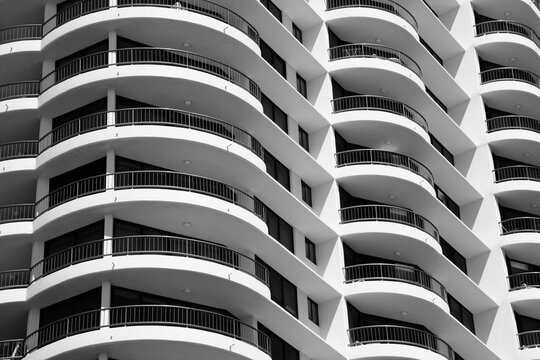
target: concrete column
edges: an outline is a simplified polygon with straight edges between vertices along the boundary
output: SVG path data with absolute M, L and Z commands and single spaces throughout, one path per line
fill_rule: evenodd
M 113 228 L 114 220 L 112 214 L 106 214 L 104 220 L 104 243 L 103 254 L 106 255 L 112 254 L 112 240 L 110 240 L 113 236 Z
M 31 264 L 32 266 L 44 259 L 44 243 L 42 242 L 34 242 L 32 245 Z M 34 278 L 41 276 L 43 272 L 43 263 L 42 265 L 35 269 L 30 273 L 30 281 L 32 281 L 36 279 Z
M 42 77 L 41 90 L 46 89 L 54 85 L 55 79 L 56 78 L 52 75 L 50 76 L 46 76 L 48 75 L 55 70 L 55 60 L 48 58 L 43 60 L 42 65 Z
M 108 175 L 106 179 L 106 186 L 107 190 L 105 191 L 113 191 L 114 189 L 114 176 L 110 175 L 115 173 L 115 154 L 113 150 L 108 150 L 106 156 L 106 174 Z
M 44 9 L 44 22 L 45 22 L 55 15 L 56 15 L 57 10 L 56 12 L 57 5 L 56 7 L 56 2 L 50 2 L 50 1 L 46 3 Z
M 299 143 L 299 135 L 298 124 L 295 119 L 293 119 L 290 115 L 288 118 L 288 133 L 291 138 L 296 142 Z
M 305 254 L 305 237 L 303 233 L 299 230 L 297 228 L 293 228 L 293 239 L 294 243 L 295 255 L 306 263 L 309 263 L 309 260 L 306 259 Z
M 99 353 L 98 358 L 98 360 L 108 360 L 108 355 L 105 353 Z
M 117 35 L 115 31 L 110 31 L 108 35 L 109 55 L 109 64 L 116 64 L 117 62 L 116 52 L 117 48 Z
M 116 115 L 114 111 L 116 110 L 116 93 L 115 89 L 111 88 L 107 90 L 107 112 L 108 110 L 107 119 L 107 125 L 114 125 L 115 123 Z
M 39 329 L 40 317 L 40 309 L 38 308 L 33 307 L 28 311 L 27 328 L 27 336 L 36 331 Z
M 52 130 L 52 124 L 53 122 L 51 117 L 41 117 L 40 122 L 39 133 L 39 137 L 40 139 L 47 134 Z M 43 141 L 40 141 L 39 146 L 39 150 L 40 152 L 47 147 L 51 145 L 53 139 L 49 137 Z
M 302 181 L 300 177 L 290 169 L 289 174 L 290 172 L 290 192 L 296 197 L 301 200 L 302 200 L 301 181 Z
M 40 200 L 44 197 L 49 193 L 49 178 L 44 177 L 40 176 L 37 181 L 36 190 L 36 202 Z M 38 215 L 46 209 L 48 208 L 48 199 L 44 199 L 43 201 L 39 203 L 36 207 L 36 216 Z
M 101 310 L 100 326 L 107 326 L 110 324 L 109 313 L 109 309 L 111 305 L 111 285 L 110 281 L 103 281 L 101 288 Z

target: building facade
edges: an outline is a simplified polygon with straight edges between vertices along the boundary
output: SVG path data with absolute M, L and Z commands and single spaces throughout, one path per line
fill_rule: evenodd
M 537 0 L 123 0 L 0 0 L 0 359 L 163 360 L 251 359 L 256 360 L 446 359 L 453 360 L 540 359 L 540 6 Z

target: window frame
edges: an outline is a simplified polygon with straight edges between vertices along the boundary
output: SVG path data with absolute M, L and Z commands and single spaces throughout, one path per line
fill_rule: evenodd
M 305 254 L 307 259 L 310 260 L 313 264 L 317 265 L 316 245 L 316 244 L 306 237 L 305 238 Z
M 303 44 L 303 33 L 301 29 L 293 22 L 292 25 L 292 32 L 294 37 L 302 44 Z
M 318 305 L 319 304 L 314 301 L 311 298 L 307 297 L 308 315 L 309 320 L 311 320 L 314 324 L 319 325 L 320 325 L 319 311 Z
M 312 192 L 312 188 L 308 185 L 302 180 L 301 181 L 301 185 L 302 199 L 305 203 L 311 207 L 313 206 Z

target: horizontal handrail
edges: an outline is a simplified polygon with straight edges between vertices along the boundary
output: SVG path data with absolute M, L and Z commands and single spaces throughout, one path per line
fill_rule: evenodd
M 35 210 L 35 204 L 17 204 L 15 205 L 0 206 L 0 224 L 3 223 L 19 221 L 29 221 L 34 220 Z
M 371 263 L 369 264 L 362 264 L 344 267 L 345 283 L 350 283 L 360 281 L 367 281 L 372 280 L 377 281 L 386 280 L 403 282 L 416 285 L 426 289 L 441 297 L 446 303 L 447 299 L 447 292 L 443 285 L 432 277 L 422 271 L 409 266 L 396 264 L 380 263 Z
M 224 7 L 210 1 L 204 0 L 118 0 L 116 6 L 111 6 L 109 0 L 82 0 L 64 9 L 45 21 L 43 25 L 43 34 L 45 35 L 64 24 L 88 14 L 113 8 L 134 7 L 153 7 L 168 8 L 174 10 L 183 10 L 202 14 L 214 18 L 231 26 L 244 33 L 259 45 L 259 35 L 255 28 L 248 22 L 238 14 Z
M 31 141 L 23 141 L 1 144 L 0 145 L 0 161 L 10 159 L 17 158 L 34 157 L 38 155 L 38 141 L 33 140 Z
M 385 97 L 370 95 L 355 95 L 351 96 L 342 97 L 331 100 L 333 111 L 335 113 L 358 110 L 371 110 L 387 112 L 403 116 L 414 122 L 425 130 L 427 131 L 427 121 L 417 111 L 406 105 L 398 101 Z
M 356 7 L 360 7 L 373 8 L 385 11 L 396 15 L 402 18 L 408 22 L 416 30 L 418 30 L 418 25 L 416 20 L 412 14 L 407 10 L 403 7 L 395 2 L 390 0 L 326 0 L 326 10 L 332 10 L 341 8 Z
M 16 98 L 33 97 L 37 97 L 40 93 L 40 81 L 23 81 L 19 82 L 6 84 L 0 84 L 0 101 Z
M 513 180 L 523 180 L 540 181 L 540 167 L 531 166 L 523 165 L 514 165 L 500 168 L 493 170 L 495 178 L 495 182 L 499 182 Z
M 437 337 L 432 333 L 417 329 L 402 326 L 384 325 L 377 325 L 373 326 L 368 326 L 353 328 L 348 330 L 349 342 L 349 346 L 377 343 L 402 344 L 415 346 L 427 349 L 437 353 L 451 360 L 455 360 L 455 354 L 452 348 L 445 342 Z
M 98 175 L 80 180 L 57 189 L 40 199 L 36 204 L 36 217 L 51 209 L 66 202 L 82 197 L 112 189 L 116 190 L 144 188 L 169 189 L 201 193 L 227 201 L 246 209 L 264 220 L 266 216 L 265 207 L 260 201 L 233 187 L 215 180 L 194 175 L 170 171 L 163 171 L 152 170 L 148 171 L 132 171 Z
M 516 233 L 529 233 L 531 232 L 536 233 L 540 232 L 540 217 L 518 217 L 514 218 L 508 219 L 500 221 L 501 230 L 501 234 L 504 235 Z
M 381 205 L 360 205 L 358 206 L 353 206 L 340 209 L 339 211 L 342 224 L 354 222 L 371 221 L 384 221 L 400 223 L 414 227 L 425 232 L 431 236 L 436 240 L 439 241 L 439 233 L 437 229 L 433 224 L 423 217 L 407 209 L 395 206 Z
M 24 40 L 41 39 L 42 35 L 42 24 L 26 24 L 24 25 L 18 25 L 4 28 L 0 29 L 0 44 L 16 41 Z
M 17 359 L 21 359 L 24 355 L 24 339 L 15 339 L 11 340 L 0 340 L 0 359 L 13 360 Z
M 411 58 L 405 54 L 399 51 L 389 47 L 381 45 L 365 43 L 357 43 L 355 44 L 349 44 L 333 47 L 328 50 L 330 60 L 335 60 L 347 58 L 374 58 L 388 60 L 399 64 L 407 68 L 420 77 L 422 77 L 422 73 L 418 64 Z
M 25 340 L 25 354 L 51 343 L 76 334 L 97 330 L 104 327 L 141 326 L 147 325 L 158 326 L 178 326 L 203 330 L 222 334 L 258 347 L 262 351 L 270 355 L 270 340 L 268 336 L 251 326 L 243 323 L 233 318 L 214 312 L 192 308 L 168 305 L 134 305 L 113 307 L 89 311 L 64 318 L 49 324 L 30 334 Z
M 101 112 L 84 116 L 73 120 L 51 131 L 43 136 L 39 141 L 39 149 L 40 153 L 52 146 L 75 136 L 107 127 L 137 125 L 160 125 L 181 127 L 198 130 L 214 134 L 232 141 L 241 145 L 249 149 L 259 157 L 263 159 L 263 147 L 257 140 L 248 133 L 234 126 L 220 120 L 205 115 L 173 109 L 165 108 L 135 108 L 123 109 L 107 112 Z M 108 123 L 109 114 L 114 115 L 114 123 Z
M 514 67 L 502 67 L 483 71 L 480 74 L 480 79 L 482 84 L 483 84 L 495 81 L 507 80 L 523 82 L 528 83 L 540 88 L 540 77 L 534 73 L 528 70 L 523 69 Z
M 269 282 L 269 273 L 267 268 L 260 263 L 240 253 L 222 246 L 204 241 L 181 237 L 157 235 L 140 235 L 136 236 L 129 236 L 93 241 L 64 249 L 45 258 L 31 267 L 30 272 L 30 278 L 33 282 L 47 275 L 76 264 L 107 256 L 154 255 L 169 255 L 196 258 L 205 260 L 231 267 L 251 275 L 268 286 Z M 105 242 L 110 242 L 112 246 L 112 252 L 105 253 Z
M 532 330 L 534 331 L 529 331 L 518 333 L 518 337 L 520 349 L 522 349 L 534 347 L 540 347 L 540 330 Z
M 0 272 L 0 289 L 4 289 L 19 288 L 28 286 L 29 282 L 29 271 L 26 269 L 22 269 L 20 270 L 14 270 L 4 271 Z
M 540 272 L 523 272 L 525 273 L 514 274 L 508 276 L 509 285 L 509 289 L 512 290 L 522 289 L 529 288 L 540 288 Z
M 518 115 L 507 115 L 491 118 L 486 120 L 487 128 L 488 133 L 502 130 L 513 129 L 517 129 L 528 130 L 540 133 L 540 120 L 529 117 Z
M 514 21 L 502 20 L 496 20 L 484 22 L 474 25 L 477 37 L 484 35 L 496 33 L 507 33 L 516 34 L 527 38 L 531 40 L 540 48 L 540 38 L 532 28 L 523 24 Z
M 347 166 L 361 164 L 379 164 L 399 167 L 407 169 L 417 174 L 425 179 L 433 186 L 434 182 L 433 176 L 429 169 L 419 162 L 407 156 L 397 153 L 385 150 L 365 149 L 356 149 L 337 153 L 335 155 L 337 167 Z

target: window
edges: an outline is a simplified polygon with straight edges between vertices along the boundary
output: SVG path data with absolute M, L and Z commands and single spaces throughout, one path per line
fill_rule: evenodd
M 261 39 L 260 40 L 261 56 L 279 73 L 286 79 L 286 62 L 267 44 Z
M 432 91 L 426 86 L 426 91 L 429 96 L 440 106 L 443 111 L 447 113 L 448 112 L 448 108 L 447 107 Z
M 288 121 L 287 114 L 271 101 L 268 97 L 261 93 L 261 100 L 263 107 L 263 111 L 265 115 L 269 118 L 277 125 L 286 133 L 288 133 Z
M 266 170 L 268 174 L 280 183 L 285 188 L 290 191 L 290 176 L 289 169 L 279 161 L 266 150 L 264 153 L 264 161 L 266 166 Z
M 308 134 L 303 128 L 299 126 L 298 128 L 299 134 L 299 143 L 305 150 L 309 152 L 309 136 Z
M 301 43 L 303 43 L 303 37 L 302 30 L 294 23 L 292 24 L 293 32 L 293 36 Z
M 443 64 L 443 60 L 427 43 L 427 42 L 420 37 L 420 42 L 428 51 L 442 66 Z
M 473 314 L 454 298 L 448 293 L 448 302 L 450 310 L 451 315 L 452 315 L 462 324 L 467 328 L 474 334 L 475 333 L 474 320 Z
M 294 248 L 293 227 L 283 220 L 277 214 L 267 207 L 266 208 L 267 216 L 266 223 L 268 227 L 269 235 L 275 239 L 285 247 L 292 253 L 294 254 Z
M 261 0 L 261 2 L 270 12 L 275 17 L 281 22 L 282 20 L 282 13 L 280 9 L 270 0 Z
M 307 297 L 308 307 L 308 317 L 311 321 L 317 325 L 319 325 L 319 321 L 318 304 L 311 299 Z
M 302 200 L 307 204 L 311 206 L 312 206 L 312 192 L 311 187 L 302 181 L 301 180 L 302 196 Z
M 299 360 L 300 358 L 298 350 L 296 349 L 260 323 L 258 323 L 257 326 L 258 330 L 265 334 L 269 336 L 271 343 L 271 356 L 272 360 Z
M 462 271 L 467 275 L 467 267 L 466 258 L 462 255 L 445 240 L 444 238 L 440 237 L 440 242 L 442 249 L 443 255 L 447 258 Z
M 307 84 L 305 79 L 303 78 L 297 73 L 296 75 L 297 89 L 298 92 L 307 99 Z
M 452 200 L 444 191 L 436 185 L 435 184 L 435 189 L 437 198 L 455 215 L 459 218 L 460 218 L 460 210 L 459 205 Z
M 430 133 L 430 135 L 429 133 L 431 143 L 439 153 L 441 153 L 453 166 L 454 164 L 454 158 L 451 152 L 447 149 Z
M 298 318 L 297 291 L 296 286 L 267 264 L 260 258 L 256 257 L 256 261 L 268 268 L 269 272 L 271 299 L 294 316 Z M 273 346 L 271 350 L 274 350 Z
M 316 246 L 312 241 L 307 238 L 305 238 L 305 246 L 306 258 L 310 260 L 313 264 L 317 264 L 316 257 Z

